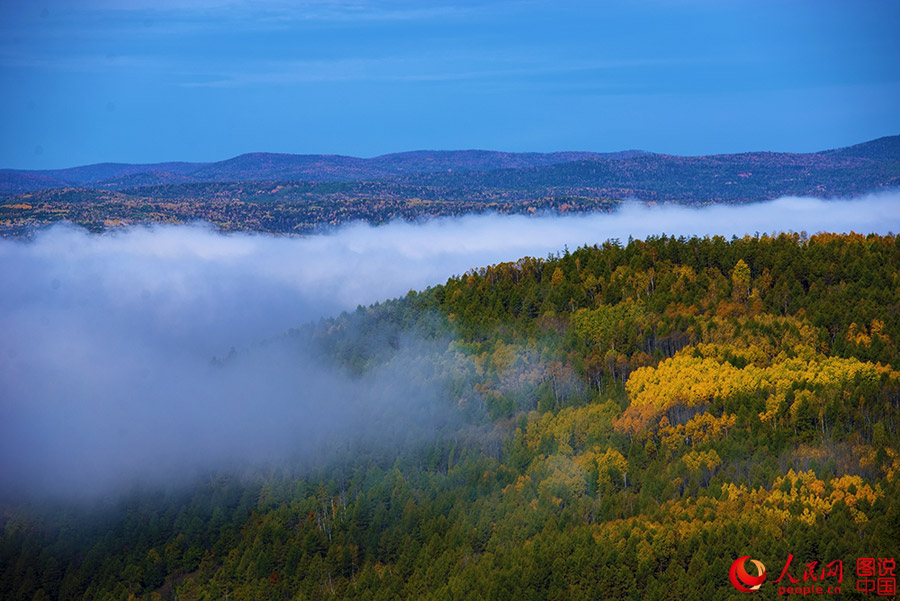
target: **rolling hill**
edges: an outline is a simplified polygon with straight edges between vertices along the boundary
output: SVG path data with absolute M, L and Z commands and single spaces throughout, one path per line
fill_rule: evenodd
M 763 152 L 687 157 L 631 151 L 609 154 L 569 152 L 544 154 L 483 151 L 415 151 L 366 159 L 327 155 L 247 154 L 217 163 L 103 164 L 52 171 L 0 171 L 0 235 L 21 235 L 36 227 L 64 219 L 96 231 L 134 223 L 209 221 L 223 230 L 247 230 L 277 233 L 306 233 L 355 220 L 379 223 L 391 220 L 483 212 L 520 213 L 609 210 L 624 199 L 696 205 L 751 202 L 787 196 L 848 197 L 900 186 L 900 136 L 891 136 L 845 148 L 805 154 Z
M 443 187 L 485 188 L 586 187 L 626 191 L 673 200 L 685 199 L 678 189 L 702 185 L 693 195 L 711 200 L 742 198 L 742 192 L 767 195 L 835 189 L 837 193 L 854 192 L 841 183 L 850 171 L 862 186 L 877 187 L 896 185 L 900 174 L 900 136 L 890 136 L 844 148 L 805 154 L 760 152 L 692 157 L 686 157 L 631 151 L 604 154 L 585 152 L 516 153 L 476 150 L 446 151 L 415 151 L 365 158 L 335 155 L 307 155 L 252 153 L 213 163 L 174 162 L 150 164 L 107 163 L 54 170 L 0 170 L 0 194 L 7 197 L 40 190 L 67 187 L 120 190 L 183 183 L 297 181 L 336 182 L 394 180 L 407 184 Z
M 0 194 L 7 195 L 53 188 L 72 187 L 119 189 L 142 185 L 166 185 L 177 179 L 185 183 L 296 180 L 303 181 L 347 181 L 381 179 L 395 176 L 446 171 L 480 171 L 497 169 L 536 167 L 587 159 L 617 160 L 645 154 L 640 151 L 628 151 L 608 154 L 581 152 L 533 153 L 511 153 L 476 150 L 456 151 L 416 151 L 384 155 L 368 159 L 337 155 L 303 155 L 268 153 L 250 153 L 214 163 L 191 163 L 177 162 L 142 164 L 105 163 L 55 170 L 0 170 Z

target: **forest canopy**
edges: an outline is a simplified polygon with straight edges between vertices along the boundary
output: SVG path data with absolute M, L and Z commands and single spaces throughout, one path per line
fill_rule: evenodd
M 900 556 L 900 356 L 900 239 L 893 235 L 780 234 L 727 239 L 659 237 L 601 244 L 472 270 L 437 286 L 286 332 L 281 343 L 311 345 L 336 368 L 357 379 L 392 362 L 409 361 L 405 340 L 432 341 L 416 347 L 422 368 L 409 372 L 440 391 L 427 410 L 444 418 L 436 437 L 373 448 L 351 446 L 326 465 L 291 464 L 250 474 L 216 473 L 177 491 L 134 491 L 99 509 L 33 502 L 0 506 L 0 598 L 16 600 L 199 599 L 460 599 L 737 598 L 727 576 L 732 560 L 750 554 L 777 573 L 791 554 L 795 579 L 809 562 L 844 561 L 843 591 L 853 595 L 855 558 Z

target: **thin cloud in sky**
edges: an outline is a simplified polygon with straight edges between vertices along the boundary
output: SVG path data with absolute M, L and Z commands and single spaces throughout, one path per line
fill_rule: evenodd
M 250 17 L 252 21 L 274 23 L 278 20 L 361 21 L 401 21 L 438 19 L 453 15 L 462 15 L 483 9 L 493 3 L 430 3 L 426 5 L 412 1 L 360 0 L 258 0 L 133 0 L 126 2 L 115 0 L 84 0 L 75 3 L 59 3 L 58 8 L 63 10 L 106 11 L 117 13 L 144 13 L 162 15 L 176 18 L 236 16 Z M 508 2 L 493 2 L 494 5 L 511 4 Z M 218 11 L 217 16 L 209 11 Z
M 269 60 L 243 61 L 229 66 L 229 72 L 206 73 L 210 80 L 186 82 L 180 85 L 191 87 L 235 87 L 267 85 L 350 82 L 447 82 L 480 81 L 496 83 L 501 80 L 535 82 L 534 78 L 563 74 L 648 67 L 663 67 L 667 65 L 710 64 L 717 61 L 713 58 L 676 58 L 670 57 L 605 60 L 548 60 L 544 57 L 522 55 L 514 57 L 492 56 L 480 60 L 481 68 L 474 70 L 470 68 L 473 62 L 472 56 L 466 53 L 451 53 L 438 56 L 423 53 L 418 56 L 393 56 L 374 58 L 340 58 L 324 60 L 273 61 Z

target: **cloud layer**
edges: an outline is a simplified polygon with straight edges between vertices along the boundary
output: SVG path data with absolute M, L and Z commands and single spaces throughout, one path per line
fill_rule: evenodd
M 87 495 L 130 480 L 164 482 L 177 474 L 217 468 L 243 460 L 260 461 L 296 452 L 313 458 L 327 443 L 363 433 L 372 416 L 361 409 L 416 416 L 414 404 L 431 404 L 435 391 L 357 382 L 321 364 L 310 349 L 274 345 L 245 354 L 222 370 L 209 368 L 212 355 L 224 356 L 232 346 L 242 349 L 308 321 L 440 283 L 471 268 L 605 241 L 652 235 L 738 235 L 789 230 L 887 233 L 900 229 L 900 193 L 891 192 L 853 200 L 829 201 L 793 198 L 742 206 L 717 206 L 701 209 L 628 205 L 616 213 L 563 217 L 479 216 L 433 220 L 424 224 L 394 223 L 379 228 L 357 223 L 326 235 L 300 239 L 247 234 L 222 235 L 202 226 L 160 226 L 96 235 L 66 225 L 39 232 L 31 242 L 0 240 L 0 470 L 0 497 L 24 491 L 76 492 Z M 402 357 L 384 372 L 368 376 L 382 382 L 402 381 Z M 417 354 L 414 341 L 408 342 L 408 359 Z M 373 389 L 390 391 L 367 399 Z

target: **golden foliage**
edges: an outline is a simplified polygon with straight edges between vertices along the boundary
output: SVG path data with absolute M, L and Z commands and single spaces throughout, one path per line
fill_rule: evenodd
M 684 424 L 672 427 L 669 423 L 667 418 L 663 417 L 660 423 L 658 434 L 661 444 L 672 454 L 684 444 L 692 447 L 696 445 L 711 441 L 720 440 L 726 436 L 730 428 L 734 427 L 736 420 L 736 415 L 726 414 L 716 417 L 709 413 L 701 413 Z
M 879 448 L 883 450 L 887 458 L 881 466 L 887 480 L 892 481 L 895 476 L 900 472 L 900 454 L 895 449 L 888 446 L 877 447 L 865 445 L 857 445 L 854 449 L 854 453 L 859 459 L 859 467 L 866 469 L 872 469 L 878 467 L 876 458 Z
M 856 322 L 852 322 L 848 329 L 845 337 L 847 342 L 868 348 L 870 347 L 874 339 L 880 339 L 884 344 L 891 345 L 891 340 L 884 331 L 885 325 L 883 321 L 877 319 L 873 319 L 868 328 L 864 325 L 860 326 Z
M 682 460 L 689 471 L 694 472 L 704 469 L 708 469 L 713 470 L 721 464 L 721 459 L 714 449 L 707 451 L 693 451 L 685 455 Z
M 656 367 L 643 367 L 634 371 L 626 384 L 626 390 L 633 406 L 650 406 L 662 410 L 678 404 L 690 407 L 702 405 L 716 399 L 727 399 L 739 394 L 762 394 L 767 397 L 767 412 L 763 419 L 770 419 L 785 398 L 785 394 L 799 382 L 817 390 L 838 389 L 847 383 L 856 379 L 879 381 L 886 374 L 893 382 L 900 382 L 900 374 L 887 367 L 851 358 L 827 357 L 806 346 L 795 348 L 795 357 L 781 351 L 766 368 L 752 363 L 741 368 L 721 359 L 725 350 L 735 357 L 747 359 L 755 358 L 751 352 L 725 348 L 720 345 L 701 344 L 696 347 L 682 350 L 673 357 L 662 362 Z M 823 398 L 822 393 L 808 398 L 819 405 Z
M 529 416 L 529 421 L 525 434 L 526 445 L 532 450 L 538 450 L 543 440 L 556 444 L 560 453 L 569 456 L 582 449 L 590 442 L 601 438 L 608 434 L 612 426 L 612 418 L 618 411 L 618 407 L 613 402 L 595 403 L 581 407 L 565 407 L 556 414 L 532 412 Z
M 609 473 L 610 470 L 615 469 L 625 477 L 628 472 L 628 466 L 627 461 L 621 453 L 613 449 L 607 449 L 605 453 L 597 457 L 598 479 L 598 484 L 602 485 L 611 483 Z

